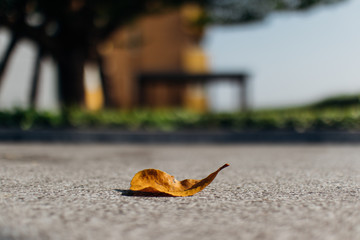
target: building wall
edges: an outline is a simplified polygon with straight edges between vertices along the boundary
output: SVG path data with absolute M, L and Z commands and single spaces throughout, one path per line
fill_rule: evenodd
M 145 16 L 124 28 L 120 29 L 107 41 L 100 48 L 100 52 L 103 54 L 105 67 L 104 72 L 110 87 L 110 101 L 114 107 L 125 108 L 130 108 L 136 106 L 138 97 L 138 88 L 136 79 L 139 73 L 160 72 L 175 72 L 192 71 L 196 69 L 190 59 L 200 62 L 199 67 L 204 69 L 206 64 L 203 52 L 199 49 L 197 39 L 192 36 L 188 30 L 182 9 L 165 12 L 157 15 Z M 185 95 L 185 86 L 178 86 L 159 84 L 161 83 L 149 85 L 145 91 L 145 98 L 146 102 L 149 107 L 165 107 L 181 104 Z M 196 58 L 191 58 L 192 54 Z

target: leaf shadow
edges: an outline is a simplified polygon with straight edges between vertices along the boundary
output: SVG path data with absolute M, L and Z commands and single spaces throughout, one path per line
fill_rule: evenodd
M 145 197 L 175 197 L 165 193 L 154 193 L 146 192 L 136 191 L 120 189 L 114 189 L 114 191 L 119 192 L 120 192 L 122 196 L 133 197 L 140 197 L 138 196 Z

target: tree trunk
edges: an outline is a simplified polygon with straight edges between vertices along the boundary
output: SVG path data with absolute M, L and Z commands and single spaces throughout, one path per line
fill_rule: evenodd
M 3 79 L 3 76 L 5 72 L 5 70 L 9 61 L 9 59 L 13 50 L 15 47 L 18 40 L 18 38 L 17 37 L 13 35 L 3 56 L 0 63 L 0 87 Z
M 36 57 L 35 61 L 34 66 L 33 72 L 31 85 L 30 100 L 30 107 L 34 109 L 36 108 L 36 103 L 38 95 L 39 81 L 40 72 L 41 60 L 43 55 L 43 51 L 41 46 L 39 46 Z
M 67 50 L 66 52 L 62 52 L 57 58 L 59 78 L 58 82 L 59 86 L 59 93 L 60 101 L 61 105 L 65 107 L 74 106 L 83 107 L 85 100 L 84 74 L 85 54 L 79 50 Z

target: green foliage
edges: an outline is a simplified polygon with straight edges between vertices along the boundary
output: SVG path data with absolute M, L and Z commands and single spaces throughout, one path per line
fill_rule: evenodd
M 334 107 L 339 108 L 351 106 L 360 104 L 360 95 L 344 95 L 340 96 L 337 96 L 326 99 L 309 106 L 312 108 L 320 109 L 325 108 Z
M 64 125 L 64 122 L 61 114 L 49 112 L 38 112 L 34 110 L 29 110 L 15 109 L 12 111 L 4 111 L 0 112 L 0 127 L 6 128 L 13 127 L 20 128 L 26 130 L 37 126 L 46 127 L 60 127 Z
M 37 128 L 72 128 L 111 129 L 136 130 L 154 130 L 167 131 L 187 129 L 214 130 L 220 129 L 225 130 L 261 130 L 265 131 L 270 130 L 286 130 L 299 132 L 313 130 L 360 130 L 360 105 L 353 105 L 346 107 L 336 107 L 318 108 L 306 107 L 289 109 L 267 110 L 256 111 L 244 113 L 206 113 L 202 114 L 180 110 L 137 110 L 129 111 L 107 110 L 96 112 L 90 112 L 75 108 L 69 109 L 61 113 L 39 112 L 32 110 L 17 110 L 0 112 L 0 127 L 5 128 L 11 127 L 24 129 Z
M 86 111 L 79 108 L 70 108 L 66 109 L 62 112 L 51 112 L 30 110 L 15 109 L 11 111 L 0 111 L 0 128 L 20 128 L 25 130 L 33 128 L 85 128 L 112 129 L 110 128 L 133 130 L 157 130 L 166 131 L 186 129 L 208 129 L 247 130 L 286 130 L 297 131 L 322 130 L 360 130 L 360 112 L 359 95 L 342 96 L 332 97 L 311 105 L 302 107 L 252 111 L 248 112 L 228 113 L 203 113 L 203 114 L 176 109 L 170 110 L 156 110 L 140 109 L 128 111 L 120 110 L 104 110 L 97 112 Z

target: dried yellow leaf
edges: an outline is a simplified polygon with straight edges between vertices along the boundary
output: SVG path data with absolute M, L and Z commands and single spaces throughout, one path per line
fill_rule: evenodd
M 160 170 L 154 169 L 146 169 L 139 172 L 132 178 L 130 190 L 139 193 L 143 195 L 158 195 L 173 196 L 180 197 L 191 196 L 201 191 L 212 182 L 219 172 L 223 169 L 229 166 L 229 164 L 225 164 L 216 171 L 212 173 L 208 176 L 202 180 L 186 179 L 182 181 L 179 181 L 174 178 L 174 176 Z

